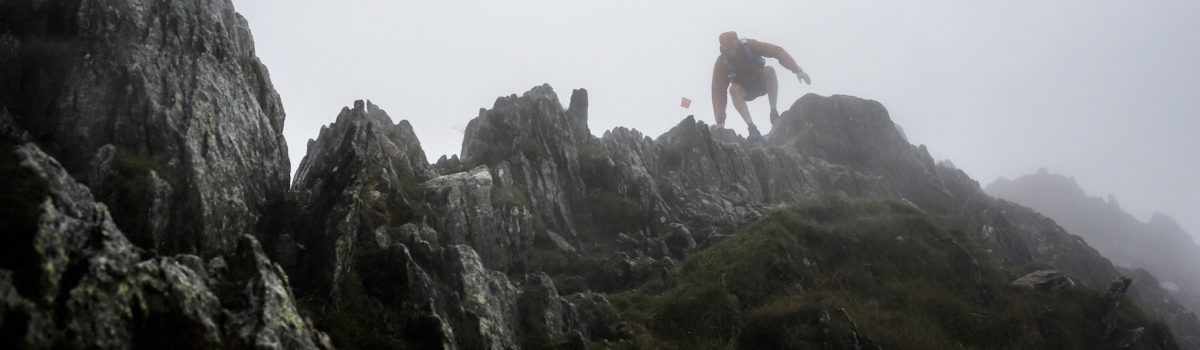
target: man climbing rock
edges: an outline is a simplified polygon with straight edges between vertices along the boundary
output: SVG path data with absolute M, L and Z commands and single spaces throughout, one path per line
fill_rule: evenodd
M 782 48 L 776 45 L 756 40 L 738 37 L 736 32 L 730 31 L 719 34 L 720 54 L 715 62 L 712 81 L 712 98 L 716 123 L 713 128 L 723 128 L 726 116 L 727 98 L 732 97 L 734 107 L 748 125 L 749 141 L 758 141 L 763 138 L 750 116 L 746 102 L 766 94 L 770 104 L 770 120 L 773 125 L 779 114 L 777 110 L 778 84 L 774 68 L 767 65 L 764 57 L 774 58 L 785 68 L 792 72 L 802 83 L 811 84 L 811 79 L 795 62 L 793 58 Z

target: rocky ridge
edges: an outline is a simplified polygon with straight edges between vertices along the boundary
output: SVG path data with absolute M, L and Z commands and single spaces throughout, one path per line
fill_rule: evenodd
M 1049 263 L 1089 287 L 1102 291 L 1122 274 L 1111 263 L 1077 237 L 1032 210 L 989 197 L 962 171 L 934 162 L 924 147 L 910 146 L 877 102 L 846 96 L 804 96 L 785 113 L 764 147 L 755 147 L 736 135 L 716 131 L 690 117 L 655 140 L 621 127 L 592 138 L 586 124 L 587 92 L 577 89 L 564 109 L 549 86 L 539 86 L 520 96 L 501 97 L 468 125 L 461 155 L 427 164 L 417 158 L 419 143 L 406 121 L 394 125 L 382 110 L 368 102 L 357 102 L 309 144 L 310 153 L 301 165 L 302 171 L 292 188 L 315 223 L 295 233 L 298 242 L 292 249 L 329 260 L 298 262 L 333 269 L 322 276 L 339 275 L 335 270 L 368 269 L 381 274 L 370 253 L 353 253 L 346 249 L 404 251 L 405 276 L 424 276 L 398 290 L 371 290 L 368 273 L 341 273 L 338 282 L 313 284 L 322 294 L 314 297 L 318 304 L 338 305 L 346 302 L 327 287 L 356 290 L 373 302 L 382 302 L 390 292 L 409 296 L 394 307 L 440 321 L 441 344 L 477 344 L 445 336 L 452 333 L 491 348 L 547 346 L 530 338 L 530 325 L 512 321 L 531 316 L 465 308 L 464 290 L 446 289 L 469 280 L 461 270 L 445 274 L 442 265 L 463 266 L 463 257 L 496 274 L 485 284 L 504 299 L 487 301 L 489 305 L 511 305 L 532 281 L 567 296 L 619 292 L 671 273 L 686 256 L 718 242 L 771 209 L 834 191 L 858 197 L 897 198 L 968 232 L 995 259 L 1011 269 L 1038 262 Z M 579 333 L 586 342 L 620 340 L 620 325 L 587 325 L 587 329 L 606 328 L 600 335 Z M 486 332 L 480 324 L 500 324 L 503 332 Z M 448 255 L 458 262 L 418 257 Z M 554 318 L 570 320 L 569 313 Z
M 785 112 L 764 145 L 752 144 L 726 130 L 715 131 L 690 116 L 656 139 L 622 127 L 595 136 L 588 127 L 587 91 L 575 90 L 565 109 L 549 85 L 501 98 L 469 123 L 460 154 L 429 163 L 412 128 L 365 100 L 348 107 L 312 142 L 289 190 L 282 106 L 254 52 L 249 30 L 227 0 L 193 2 L 62 0 L 0 4 L 0 121 L 7 191 L 19 205 L 4 213 L 5 253 L 0 270 L 0 344 L 18 348 L 176 346 L 248 348 L 395 347 L 488 349 L 619 347 L 638 335 L 612 306 L 611 296 L 677 273 L 686 259 L 729 239 L 739 229 L 781 207 L 832 193 L 855 197 L 896 199 L 967 234 L 950 245 L 975 265 L 992 260 L 1015 270 L 1027 264 L 1048 263 L 1093 290 L 1112 290 L 1102 303 L 1113 316 L 1127 293 L 1152 296 L 1155 286 L 1118 278 L 1121 272 L 1084 242 L 1032 210 L 986 196 L 973 179 L 907 142 L 880 103 L 848 96 L 804 96 Z M 857 325 L 845 311 L 825 310 L 820 320 L 842 344 L 864 344 Z M 1159 336 L 1140 344 L 1141 330 L 1106 318 L 1104 336 L 1114 344 L 1156 349 Z M 1200 330 L 1182 313 L 1171 327 L 1185 347 Z M 970 253 L 975 243 L 986 253 Z

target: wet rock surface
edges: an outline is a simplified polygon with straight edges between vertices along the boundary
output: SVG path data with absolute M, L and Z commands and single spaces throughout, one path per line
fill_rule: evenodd
M 0 151 L 6 179 L 3 192 L 11 196 L 23 196 L 16 211 L 6 211 L 2 218 L 5 238 L 0 276 L 0 322 L 4 329 L 0 347 L 30 349 L 53 348 L 240 348 L 317 349 L 328 345 L 330 341 L 297 310 L 286 275 L 280 267 L 270 262 L 257 241 L 249 235 L 239 238 L 236 250 L 207 264 L 195 255 L 160 256 L 134 246 L 115 225 L 105 205 L 94 202 L 88 189 L 73 179 L 57 162 L 33 144 L 7 145 Z
M 331 310 L 317 313 L 317 324 L 344 334 L 390 334 L 389 338 L 335 339 L 350 348 L 367 346 L 501 349 L 555 347 L 582 348 L 584 335 L 613 336 L 590 330 L 607 328 L 598 321 L 617 319 L 605 300 L 573 303 L 559 294 L 553 280 L 541 272 L 528 270 L 534 244 L 568 255 L 577 246 L 566 239 L 574 235 L 544 230 L 544 221 L 555 218 L 535 216 L 530 199 L 518 190 L 518 181 L 550 181 L 541 186 L 554 186 L 553 171 L 539 165 L 546 178 L 517 178 L 508 162 L 499 162 L 494 168 L 482 165 L 458 172 L 435 177 L 408 122 L 393 123 L 387 113 L 367 101 L 347 109 L 309 145 L 310 153 L 304 160 L 292 189 L 305 222 L 293 227 L 288 239 L 296 242 L 294 263 L 288 267 L 302 293 L 312 309 Z M 560 202 L 547 202 L 543 208 L 555 208 Z M 521 169 L 532 169 L 527 159 Z
M 255 56 L 254 43 L 244 19 L 235 12 L 230 1 L 143 1 L 58 0 L 52 1 L 6 1 L 0 16 L 0 108 L 7 111 L 15 125 L 28 132 L 28 137 L 57 159 L 77 179 L 89 186 L 98 200 L 107 204 L 129 238 L 138 246 L 167 253 L 191 253 L 209 257 L 233 249 L 239 236 L 277 230 L 289 175 L 289 164 L 283 135 L 284 111 L 265 68 Z

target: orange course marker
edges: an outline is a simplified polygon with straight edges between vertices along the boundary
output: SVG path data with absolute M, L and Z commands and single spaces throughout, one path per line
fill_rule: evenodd
M 685 97 L 683 97 L 681 101 L 681 107 L 686 109 L 690 108 L 691 102 L 692 102 L 689 98 Z

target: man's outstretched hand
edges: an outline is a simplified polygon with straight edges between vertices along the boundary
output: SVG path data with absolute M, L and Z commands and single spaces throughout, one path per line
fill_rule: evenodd
M 797 77 L 800 81 L 802 83 L 811 85 L 811 79 L 807 73 L 806 73 L 802 70 L 797 70 L 795 73 Z

